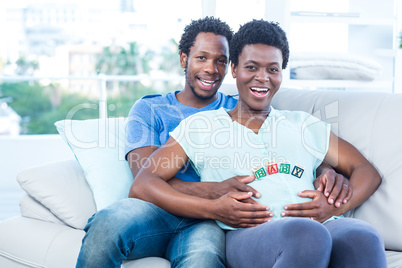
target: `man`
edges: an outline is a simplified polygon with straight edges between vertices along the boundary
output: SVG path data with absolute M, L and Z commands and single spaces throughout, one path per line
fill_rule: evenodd
M 163 257 L 171 261 L 172 267 L 225 267 L 225 234 L 213 220 L 204 220 L 179 217 L 171 214 L 150 203 L 134 198 L 130 198 L 119 201 L 105 209 L 98 212 L 91 218 L 85 228 L 86 233 L 76 267 L 119 267 L 123 259 L 135 259 L 153 256 Z M 238 101 L 232 96 L 227 96 L 217 92 L 227 72 L 229 53 L 229 44 L 233 34 L 229 26 L 218 19 L 208 17 L 193 22 L 185 28 L 179 45 L 181 66 L 185 69 L 186 84 L 182 91 L 144 97 L 135 104 L 129 114 L 127 159 L 135 177 L 150 155 L 167 140 L 171 131 L 186 117 L 200 111 L 217 109 L 221 107 L 232 109 Z M 225 219 L 233 225 L 244 227 L 256 226 L 269 220 L 272 215 L 268 208 L 250 198 L 252 194 L 256 199 L 261 195 L 246 183 L 253 181 L 252 177 L 235 177 L 219 183 L 201 183 L 197 175 L 190 165 L 186 165 L 169 183 L 171 188 L 186 194 L 198 196 L 204 198 L 215 199 L 229 192 L 247 197 L 245 202 L 228 202 L 220 206 L 219 210 L 213 208 L 208 212 L 200 210 L 199 214 L 215 212 L 214 219 Z M 350 197 L 352 191 L 341 191 L 341 185 L 349 182 L 341 177 L 335 177 L 333 171 L 329 171 L 329 176 L 323 176 L 317 181 L 321 191 L 326 186 L 330 202 L 339 205 Z M 171 200 L 171 202 L 180 202 L 180 200 Z

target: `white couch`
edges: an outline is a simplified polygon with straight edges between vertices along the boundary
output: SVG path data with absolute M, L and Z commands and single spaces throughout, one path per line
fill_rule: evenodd
M 402 202 L 400 197 L 402 193 L 402 95 L 378 93 L 331 91 L 313 91 L 280 89 L 272 104 L 278 109 L 297 110 L 304 110 L 332 124 L 334 132 L 357 147 L 374 165 L 379 171 L 383 179 L 381 186 L 368 201 L 350 213 L 349 216 L 365 220 L 377 228 L 383 237 L 387 251 L 388 267 L 402 267 Z M 0 267 L 74 267 L 84 233 L 83 228 L 88 218 L 95 212 L 100 203 L 96 201 L 101 196 L 96 194 L 98 190 L 89 178 L 88 171 L 77 154 L 79 163 L 74 160 L 50 163 L 22 171 L 17 179 L 21 186 L 28 194 L 20 200 L 21 216 L 8 219 L 0 223 Z M 159 258 L 147 258 L 143 259 L 123 262 L 123 267 L 169 267 L 169 261 Z

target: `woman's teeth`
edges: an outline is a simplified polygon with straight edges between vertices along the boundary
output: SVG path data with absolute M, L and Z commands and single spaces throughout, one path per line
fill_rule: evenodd
M 266 88 L 260 88 L 252 87 L 251 90 L 259 92 L 266 92 L 270 89 Z

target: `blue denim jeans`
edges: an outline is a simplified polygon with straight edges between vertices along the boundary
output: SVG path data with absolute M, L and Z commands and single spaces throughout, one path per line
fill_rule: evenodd
M 94 267 L 98 268 L 105 267 L 119 267 L 124 259 L 137 259 L 147 257 L 162 257 L 171 261 L 171 267 L 225 267 L 225 234 L 214 221 L 206 220 L 199 220 L 175 216 L 150 203 L 138 199 L 128 198 L 117 202 L 93 215 L 89 220 L 85 228 L 86 234 L 83 240 L 81 250 L 77 262 L 77 267 Z

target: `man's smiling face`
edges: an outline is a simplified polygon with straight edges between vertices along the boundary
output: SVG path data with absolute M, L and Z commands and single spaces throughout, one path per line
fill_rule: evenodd
M 197 35 L 193 46 L 190 49 L 189 55 L 181 54 L 180 57 L 181 66 L 185 68 L 186 80 L 185 90 L 191 90 L 195 97 L 205 100 L 214 98 L 216 93 L 220 86 L 227 72 L 229 53 L 229 47 L 227 39 L 223 36 L 212 33 L 206 33 L 202 32 Z

